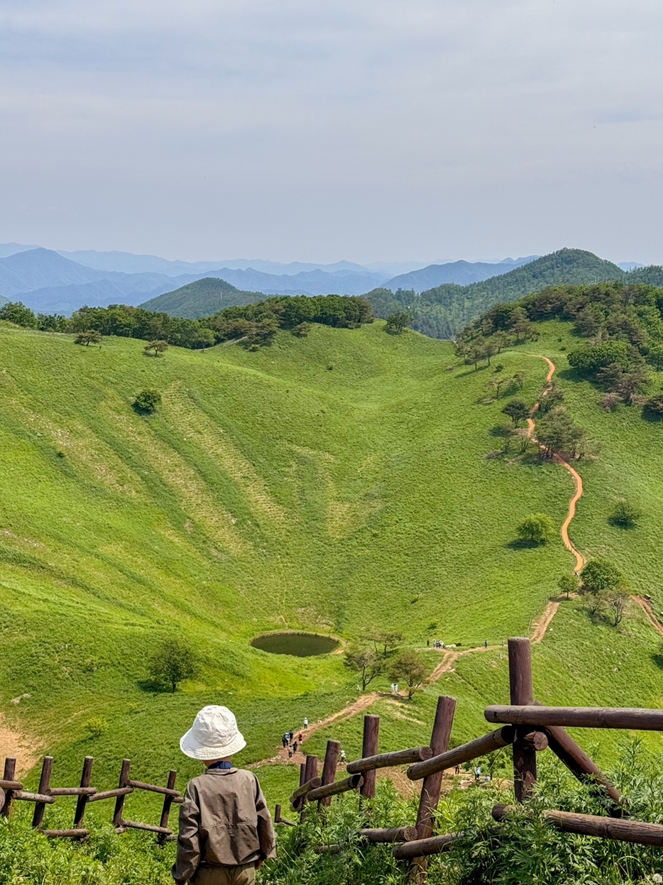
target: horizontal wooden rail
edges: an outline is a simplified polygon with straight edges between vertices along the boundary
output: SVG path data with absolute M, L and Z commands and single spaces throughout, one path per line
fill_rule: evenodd
M 433 774 L 456 766 L 502 748 L 514 742 L 515 730 L 512 726 L 506 726 L 472 741 L 424 761 L 416 763 L 408 768 L 407 773 L 408 779 L 417 780 Z
M 663 846 L 663 825 L 637 821 L 551 810 L 547 810 L 542 813 L 545 819 L 561 831 L 615 840 L 655 846 Z M 494 819 L 501 821 L 514 810 L 514 806 L 496 805 L 492 812 Z
M 0 780 L 0 789 L 6 790 L 21 791 L 24 786 L 22 782 L 13 780 Z
M 55 804 L 55 798 L 47 794 L 34 793 L 23 791 L 18 791 L 13 794 L 13 799 L 23 801 L 47 804 Z
M 363 783 L 363 776 L 360 774 L 355 774 L 343 780 L 317 788 L 308 793 L 307 798 L 310 802 L 349 791 L 359 789 Z
M 544 727 L 549 726 L 629 729 L 663 731 L 663 710 L 632 708 L 592 708 L 570 707 L 551 707 L 531 705 L 523 706 L 488 706 L 485 711 L 485 718 L 490 722 Z
M 121 828 L 130 828 L 155 833 L 162 835 L 169 835 L 173 833 L 169 828 L 138 822 L 122 820 L 121 824 Z
M 177 790 L 150 784 L 134 780 L 129 780 L 128 785 L 132 788 L 156 793 L 176 798 L 181 796 L 180 792 Z
M 97 789 L 93 787 L 74 787 L 70 788 L 48 788 L 48 794 L 54 797 L 77 796 L 93 796 L 97 791 Z
M 413 859 L 419 857 L 423 857 L 447 851 L 462 835 L 461 833 L 455 833 L 444 835 L 431 837 L 403 843 L 396 846 L 393 851 L 394 857 L 398 859 Z
M 290 797 L 290 802 L 293 807 L 297 805 L 310 792 L 321 785 L 322 781 L 321 778 L 316 776 L 303 783 Z
M 394 828 L 365 828 L 360 830 L 359 834 L 361 838 L 371 843 L 385 843 L 408 842 L 416 839 L 417 833 L 416 827 L 412 826 L 406 826 Z
M 348 774 L 360 773 L 381 768 L 416 762 L 432 758 L 433 753 L 431 747 L 425 746 L 386 753 L 364 758 L 348 763 L 346 767 Z
M 133 787 L 123 787 L 107 791 L 96 793 L 89 798 L 89 802 L 103 801 L 104 800 L 128 795 L 134 792 Z
M 38 831 L 48 838 L 85 838 L 89 835 L 89 830 L 85 828 L 74 828 L 72 829 L 48 829 Z

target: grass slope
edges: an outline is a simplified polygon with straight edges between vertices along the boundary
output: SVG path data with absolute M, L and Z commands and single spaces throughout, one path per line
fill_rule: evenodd
M 0 707 L 37 747 L 56 752 L 59 783 L 76 776 L 84 754 L 97 756 L 99 784 L 113 784 L 123 755 L 132 757 L 138 777 L 163 777 L 169 767 L 193 774 L 177 750 L 177 740 L 204 702 L 232 705 L 249 740 L 243 762 L 271 756 L 284 729 L 335 712 L 356 696 L 356 679 L 346 672 L 338 655 L 306 660 L 267 655 L 248 646 L 251 637 L 264 630 L 301 627 L 351 638 L 371 624 L 402 630 L 409 645 L 425 647 L 427 638 L 478 645 L 526 633 L 573 560 L 558 541 L 536 550 L 512 547 L 515 525 L 527 512 L 547 512 L 561 525 L 571 491 L 570 477 L 554 464 L 485 458 L 498 444 L 491 434 L 504 402 L 482 403 L 492 369 L 455 368 L 452 346 L 411 333 L 389 337 L 379 323 L 355 331 L 316 326 L 305 340 L 280 332 L 273 346 L 253 354 L 229 345 L 201 353 L 171 348 L 163 358 L 144 357 L 140 341 L 106 338 L 101 348 L 75 347 L 69 337 L 0 327 L 0 446 L 0 585 L 2 589 Z M 628 413 L 609 416 L 599 410 L 593 393 L 562 380 L 579 404 L 577 417 L 603 439 L 602 459 L 582 467 L 587 489 L 572 533 L 583 549 L 607 546 L 637 588 L 654 593 L 661 567 L 656 561 L 660 429 Z M 634 611 L 619 631 L 592 624 L 569 603 L 534 656 L 542 700 L 570 701 L 587 696 L 609 704 L 619 688 L 621 703 L 657 702 L 657 636 Z M 459 695 L 458 735 L 467 738 L 482 728 L 482 706 L 506 696 L 503 650 L 460 658 L 455 670 L 409 705 L 381 698 L 384 746 L 412 745 L 413 728 L 425 738 L 439 691 Z M 203 670 L 175 695 L 158 692 L 147 681 L 146 660 L 163 635 L 185 634 L 198 649 Z M 641 529 L 622 535 L 606 528 L 604 504 L 611 494 L 628 494 L 637 487 L 646 518 Z M 543 360 L 517 349 L 499 356 L 505 372 L 526 371 L 524 396 L 533 403 L 547 371 Z M 157 388 L 164 399 L 159 413 L 147 419 L 134 414 L 130 401 L 143 386 Z M 260 769 L 271 799 L 286 796 L 294 779 L 287 766 Z M 358 718 L 314 737 L 309 750 L 322 749 L 325 736 L 347 738 L 350 757 L 361 726 Z M 533 348 L 562 360 L 563 324 L 552 327 Z M 622 679 L 605 665 L 604 643 L 631 659 Z M 107 720 L 107 731 L 92 739 L 85 723 L 95 716 Z M 625 420 L 636 444 L 630 446 L 615 421 Z M 640 476 L 645 453 L 650 458 L 646 483 Z M 440 658 L 427 651 L 431 668 Z
M 176 290 L 162 294 L 140 305 L 144 309 L 156 312 L 164 312 L 172 316 L 193 319 L 197 319 L 211 315 L 232 306 L 242 306 L 264 300 L 265 296 L 261 293 L 241 291 L 234 286 L 221 279 L 209 277 L 188 284 Z

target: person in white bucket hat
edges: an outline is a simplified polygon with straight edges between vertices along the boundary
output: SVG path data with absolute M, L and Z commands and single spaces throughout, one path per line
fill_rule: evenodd
M 235 768 L 230 758 L 245 747 L 246 743 L 238 728 L 234 714 L 226 706 L 210 705 L 202 709 L 197 715 L 192 726 L 180 740 L 180 749 L 189 757 L 203 762 L 207 772 L 188 783 L 180 813 L 177 859 L 171 874 L 178 885 L 190 882 L 196 885 L 254 885 L 256 871 L 266 859 L 275 857 L 276 841 L 271 818 L 258 780 L 252 772 Z

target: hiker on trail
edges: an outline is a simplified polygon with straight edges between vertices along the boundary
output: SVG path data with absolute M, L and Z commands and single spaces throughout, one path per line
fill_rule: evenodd
M 294 733 L 291 729 L 288 733 L 289 742 L 291 745 L 294 737 Z
M 293 744 L 293 752 L 296 753 L 298 748 L 298 742 L 296 739 Z
M 482 767 L 478 766 L 475 769 L 475 781 L 477 784 L 480 780 L 481 774 L 481 768 Z
M 289 736 L 287 733 L 283 735 L 282 740 L 282 744 L 284 749 L 287 749 L 289 741 Z
M 303 736 L 302 732 L 299 732 L 298 739 L 299 743 L 301 744 L 303 741 Z
M 339 758 L 341 763 L 345 763 L 346 761 L 346 754 L 345 750 L 342 749 L 340 752 L 340 756 Z
M 461 772 L 460 764 L 459 766 L 458 763 L 455 767 L 455 771 L 454 772 L 456 776 L 459 776 Z
M 304 720 L 304 729 L 308 728 L 309 722 L 307 717 L 305 715 Z
M 253 772 L 236 768 L 230 758 L 247 746 L 232 712 L 224 706 L 209 705 L 198 713 L 191 728 L 180 740 L 180 748 L 184 754 L 203 763 L 208 771 L 188 782 L 180 812 L 176 862 L 172 869 L 173 878 L 178 885 L 190 882 L 194 885 L 254 885 L 256 871 L 266 859 L 276 857 L 276 840 L 271 818 L 259 783 Z

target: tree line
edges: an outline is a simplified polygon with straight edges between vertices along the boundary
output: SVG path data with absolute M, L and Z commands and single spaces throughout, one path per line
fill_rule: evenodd
M 356 328 L 373 320 L 372 308 L 363 297 L 353 296 L 326 295 L 322 296 L 282 296 L 243 306 L 233 306 L 210 316 L 195 320 L 176 317 L 125 305 L 111 305 L 107 307 L 83 307 L 73 313 L 71 317 L 35 313 L 20 302 L 8 302 L 0 307 L 0 319 L 28 328 L 49 332 L 60 332 L 77 334 L 94 333 L 104 336 L 130 337 L 148 341 L 162 341 L 171 345 L 193 349 L 200 349 L 231 340 L 241 340 L 244 345 L 254 349 L 269 344 L 279 329 L 287 329 L 300 336 L 307 335 L 309 324 L 317 323 L 339 328 Z M 94 343 L 93 337 L 89 335 L 87 341 L 82 339 L 80 343 Z

